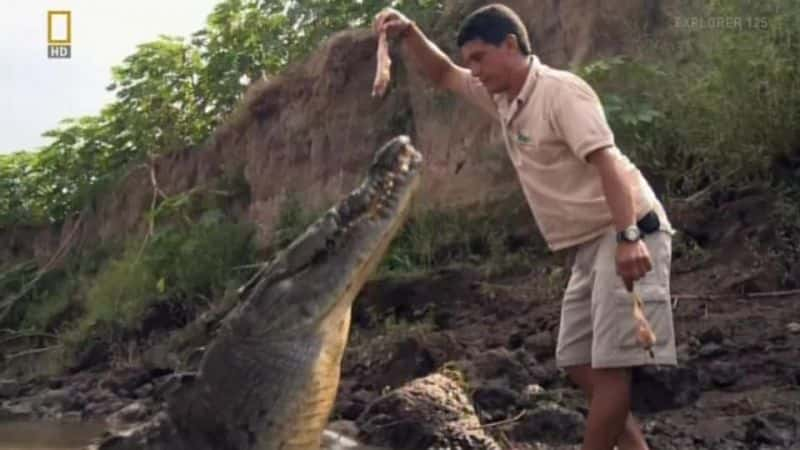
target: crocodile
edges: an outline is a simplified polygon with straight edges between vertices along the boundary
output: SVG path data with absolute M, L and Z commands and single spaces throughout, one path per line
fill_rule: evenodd
M 242 289 L 242 301 L 226 315 L 216 335 L 203 356 L 197 373 L 183 378 L 168 398 L 165 409 L 148 422 L 126 433 L 107 437 L 98 447 L 103 450 L 135 448 L 186 450 L 191 449 L 317 450 L 335 401 L 339 382 L 341 361 L 348 338 L 352 305 L 358 293 L 385 255 L 389 245 L 406 220 L 413 197 L 419 185 L 422 157 L 406 136 L 399 136 L 388 142 L 376 152 L 363 182 L 310 226 L 285 249 L 264 265 Z

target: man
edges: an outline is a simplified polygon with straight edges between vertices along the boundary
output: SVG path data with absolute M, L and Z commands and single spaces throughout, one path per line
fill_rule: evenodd
M 672 315 L 669 305 L 669 278 L 672 231 L 662 206 L 637 168 L 616 147 L 599 100 L 592 88 L 576 75 L 543 65 L 532 53 L 526 28 L 513 10 L 501 5 L 490 5 L 473 12 L 462 24 L 457 41 L 465 68 L 454 64 L 413 22 L 396 10 L 387 9 L 375 16 L 375 30 L 401 39 L 405 55 L 438 87 L 453 92 L 480 107 L 500 122 L 505 144 L 539 228 L 551 250 L 570 249 L 574 259 L 572 273 L 563 301 L 556 362 L 586 394 L 590 405 L 582 450 L 648 450 L 646 442 L 630 410 L 631 368 L 648 364 L 675 365 L 676 361 Z M 630 293 L 634 283 L 645 304 L 645 313 L 657 336 L 653 358 L 637 344 Z

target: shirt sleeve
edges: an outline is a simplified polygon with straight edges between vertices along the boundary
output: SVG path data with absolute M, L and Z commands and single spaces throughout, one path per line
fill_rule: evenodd
M 479 80 L 471 75 L 470 71 L 460 67 L 458 67 L 454 74 L 449 86 L 453 92 L 484 111 L 494 118 L 499 118 L 496 104 L 489 93 Z
M 600 100 L 592 88 L 582 80 L 577 83 L 566 83 L 555 97 L 554 111 L 553 118 L 556 129 L 560 131 L 562 137 L 575 155 L 585 162 L 589 154 L 596 150 L 615 146 L 614 136 L 607 122 Z

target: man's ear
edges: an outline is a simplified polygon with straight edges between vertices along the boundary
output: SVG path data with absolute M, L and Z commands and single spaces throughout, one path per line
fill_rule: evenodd
M 508 34 L 503 42 L 503 47 L 508 50 L 515 51 L 519 51 L 520 47 L 519 48 L 519 43 L 516 35 L 512 34 Z

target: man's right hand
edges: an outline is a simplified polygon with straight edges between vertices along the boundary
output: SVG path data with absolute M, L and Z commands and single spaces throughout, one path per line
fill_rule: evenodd
M 373 27 L 376 33 L 386 31 L 388 37 L 393 38 L 397 36 L 405 34 L 410 28 L 413 22 L 407 18 L 407 17 L 398 11 L 392 8 L 385 8 L 376 15 L 373 25 Z

